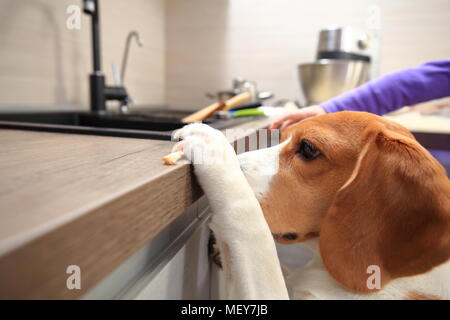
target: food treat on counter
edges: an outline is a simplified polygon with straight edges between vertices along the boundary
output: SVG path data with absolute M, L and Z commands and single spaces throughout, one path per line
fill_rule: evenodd
M 181 159 L 184 155 L 185 154 L 181 151 L 177 151 L 172 153 L 171 153 L 163 157 L 162 159 L 166 165 L 175 165 L 179 159 Z

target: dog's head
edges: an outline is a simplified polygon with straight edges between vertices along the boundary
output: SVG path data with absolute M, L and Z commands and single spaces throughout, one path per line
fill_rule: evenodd
M 283 133 L 281 143 L 277 146 L 239 155 L 241 166 L 260 203 L 271 231 L 278 242 L 287 244 L 319 237 L 321 255 L 328 272 L 342 285 L 356 292 L 370 292 L 367 283 L 369 266 L 376 266 L 381 269 L 381 286 L 396 278 L 423 273 L 446 261 L 450 255 L 450 183 L 442 166 L 417 142 L 409 131 L 400 125 L 371 114 L 360 112 L 341 112 L 307 119 L 291 127 Z

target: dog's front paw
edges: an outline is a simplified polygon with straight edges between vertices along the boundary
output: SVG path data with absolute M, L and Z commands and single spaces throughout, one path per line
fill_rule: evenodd
M 247 196 L 251 198 L 253 194 L 240 168 L 239 161 L 233 148 L 224 135 L 219 131 L 203 124 L 196 123 L 185 126 L 174 134 L 174 138 L 182 138 L 183 140 L 177 143 L 174 148 L 174 151 L 183 151 L 185 155 L 194 164 L 194 172 L 215 213 L 220 212 L 224 204 L 231 203 L 237 198 Z
M 238 162 L 235 152 L 222 132 L 202 123 L 192 123 L 175 132 L 173 138 L 178 139 L 182 139 L 182 141 L 177 143 L 173 149 L 173 151 L 183 151 L 186 157 L 197 167 L 221 166 L 224 165 L 235 166 Z

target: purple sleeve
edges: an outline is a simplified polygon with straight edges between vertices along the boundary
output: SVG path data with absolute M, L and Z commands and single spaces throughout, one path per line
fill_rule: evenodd
M 435 61 L 423 64 L 416 68 L 406 69 L 386 75 L 378 79 L 373 80 L 341 95 L 320 104 L 328 113 L 348 110 L 369 112 L 380 115 L 387 113 L 405 106 L 412 105 L 422 102 L 439 98 L 450 96 L 450 58 L 445 60 Z

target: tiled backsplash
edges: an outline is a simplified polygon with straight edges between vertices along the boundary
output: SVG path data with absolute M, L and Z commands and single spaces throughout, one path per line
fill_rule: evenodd
M 125 85 L 137 104 L 143 105 L 168 103 L 172 109 L 190 109 L 202 107 L 210 102 L 205 93 L 230 88 L 233 77 L 242 76 L 257 82 L 260 89 L 273 91 L 277 98 L 301 99 L 296 70 L 297 63 L 313 61 L 320 27 L 332 24 L 350 25 L 364 27 L 367 19 L 367 10 L 370 5 L 378 5 L 381 10 L 381 74 L 416 65 L 426 61 L 450 57 L 450 1 L 444 0 L 256 0 L 100 0 L 101 10 L 103 61 L 102 68 L 112 85 L 111 62 L 115 62 L 120 66 L 127 32 L 138 29 L 144 42 L 143 49 L 132 44 L 127 71 Z M 82 5 L 82 0 L 0 0 L 0 105 L 88 105 L 88 74 L 91 69 L 90 19 L 82 13 L 80 30 L 66 29 L 67 7 L 72 4 Z
M 82 8 L 82 0 L 0 0 L 0 105 L 88 105 L 88 73 L 92 71 L 90 18 L 81 12 L 81 29 L 68 30 L 66 22 L 70 15 L 66 11 L 69 5 L 78 5 Z M 165 102 L 165 44 L 164 29 L 165 19 L 164 0 L 100 0 L 102 56 L 102 69 L 106 75 L 108 84 L 114 84 L 110 65 L 113 61 L 120 67 L 127 33 L 132 30 L 138 30 L 144 42 L 144 47 L 138 48 L 133 42 L 131 47 L 125 81 L 125 85 L 136 102 L 140 104 L 159 104 Z
M 257 82 L 260 89 L 274 91 L 277 98 L 301 99 L 297 76 L 296 65 L 303 62 L 309 62 L 314 59 L 319 30 L 323 27 L 332 24 L 365 27 L 367 19 L 369 6 L 378 5 L 381 12 L 381 57 L 380 71 L 382 75 L 402 68 L 412 67 L 426 61 L 450 57 L 450 0 L 316 0 L 312 1 L 300 0 L 168 0 L 167 4 L 167 67 L 166 88 L 168 104 L 174 108 L 194 108 L 208 103 L 205 93 L 229 88 L 233 77 L 242 76 Z

